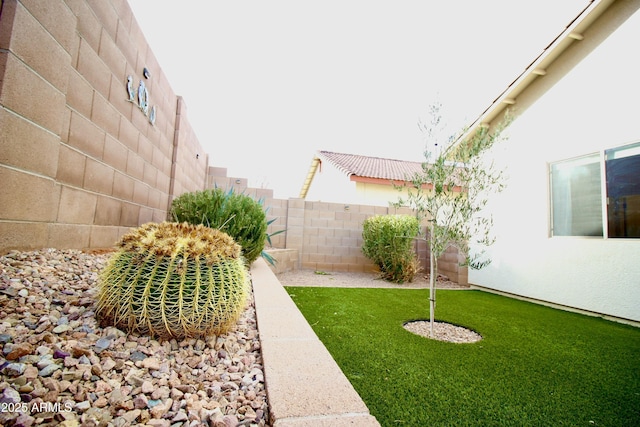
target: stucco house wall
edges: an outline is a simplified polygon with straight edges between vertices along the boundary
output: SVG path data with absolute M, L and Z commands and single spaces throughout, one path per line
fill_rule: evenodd
M 357 200 L 358 196 L 355 183 L 350 181 L 348 176 L 343 172 L 327 161 L 323 161 L 316 171 L 311 185 L 305 198 L 305 200 L 335 203 L 360 203 Z
M 593 24 L 583 34 L 584 38 L 576 42 L 524 92 L 519 95 L 514 106 L 518 117 L 508 129 L 509 140 L 496 150 L 494 159 L 507 169 L 508 187 L 504 192 L 492 198 L 490 208 L 494 216 L 497 241 L 488 251 L 493 263 L 481 271 L 469 271 L 469 282 L 485 288 L 622 319 L 640 321 L 640 238 L 572 237 L 553 236 L 550 230 L 550 196 L 549 163 L 569 159 L 640 141 L 640 61 L 636 42 L 640 40 L 640 1 L 617 1 Z
M 388 207 L 390 203 L 398 202 L 399 197 L 406 193 L 391 185 L 390 180 L 370 179 L 362 177 L 351 177 L 328 161 L 323 161 L 321 165 L 316 172 L 305 199 L 311 201 L 317 201 L 334 203 L 357 204 Z
M 401 191 L 391 185 L 387 185 L 371 182 L 355 182 L 356 192 L 357 196 L 359 199 L 358 203 L 365 204 L 365 203 L 374 205 L 387 206 L 391 203 L 394 203 L 398 201 L 399 197 L 406 193 L 406 192 Z

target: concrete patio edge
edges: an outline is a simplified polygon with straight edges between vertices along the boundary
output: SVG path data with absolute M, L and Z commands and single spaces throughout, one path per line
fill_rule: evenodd
M 307 322 L 265 261 L 260 258 L 252 264 L 251 271 L 258 330 L 260 339 L 271 424 L 275 427 L 328 427 L 355 426 L 359 427 L 380 426 L 351 384 Z

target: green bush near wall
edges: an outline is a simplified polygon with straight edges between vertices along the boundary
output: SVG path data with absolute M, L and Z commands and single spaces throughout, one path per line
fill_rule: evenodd
M 236 193 L 231 190 L 225 191 L 219 188 L 200 191 L 185 193 L 173 200 L 171 210 L 171 214 L 176 222 L 187 222 L 195 225 L 200 224 L 223 231 L 232 237 L 242 248 L 242 254 L 249 266 L 261 255 L 268 237 L 267 232 L 268 223 L 262 203 L 244 194 Z
M 373 261 L 380 270 L 382 278 L 397 283 L 411 282 L 419 269 L 419 263 L 413 246 L 415 237 L 419 234 L 419 222 L 417 218 L 409 215 L 376 215 L 366 219 L 363 224 L 363 252 L 366 257 Z

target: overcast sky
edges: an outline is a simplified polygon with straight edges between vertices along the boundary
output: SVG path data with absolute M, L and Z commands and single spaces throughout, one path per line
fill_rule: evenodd
M 227 167 L 229 176 L 249 179 L 250 186 L 272 188 L 276 198 L 297 197 L 315 152 L 322 150 L 406 160 L 422 161 L 425 142 L 417 126 L 418 119 L 426 119 L 429 105 L 439 100 L 444 106 L 444 117 L 453 129 L 461 128 L 476 119 L 492 102 L 588 4 L 589 0 L 459 0 L 455 1 L 415 0 L 230 1 L 210 0 L 129 0 L 137 21 L 176 94 L 185 98 L 189 119 L 213 166 Z

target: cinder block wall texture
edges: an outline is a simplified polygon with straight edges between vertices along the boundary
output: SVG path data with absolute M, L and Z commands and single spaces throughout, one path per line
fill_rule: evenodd
M 375 265 L 362 254 L 362 234 L 364 220 L 374 215 L 401 214 L 411 214 L 410 209 L 362 205 L 348 205 L 337 203 L 316 202 L 293 198 L 288 200 L 266 199 L 271 219 L 275 219 L 269 229 L 270 234 L 284 229 L 286 231 L 272 238 L 273 247 L 280 249 L 295 249 L 298 253 L 298 268 L 326 271 L 371 272 L 376 270 Z M 455 248 L 450 248 L 439 260 L 438 264 L 440 273 L 461 284 L 467 284 L 467 270 L 459 265 L 462 259 Z M 416 239 L 415 248 L 425 275 L 429 272 L 429 251 L 425 239 Z
M 2 0 L 0 18 L 0 248 L 4 250 L 50 247 L 69 248 L 109 247 L 130 227 L 146 222 L 166 220 L 168 207 L 174 195 L 205 188 L 208 158 L 191 129 L 183 100 L 174 93 L 147 43 L 125 0 Z M 140 107 L 138 92 L 140 81 L 145 85 L 146 114 Z M 127 76 L 131 76 L 134 97 L 130 100 L 127 85 Z M 145 68 L 150 72 L 147 79 L 142 72 Z

